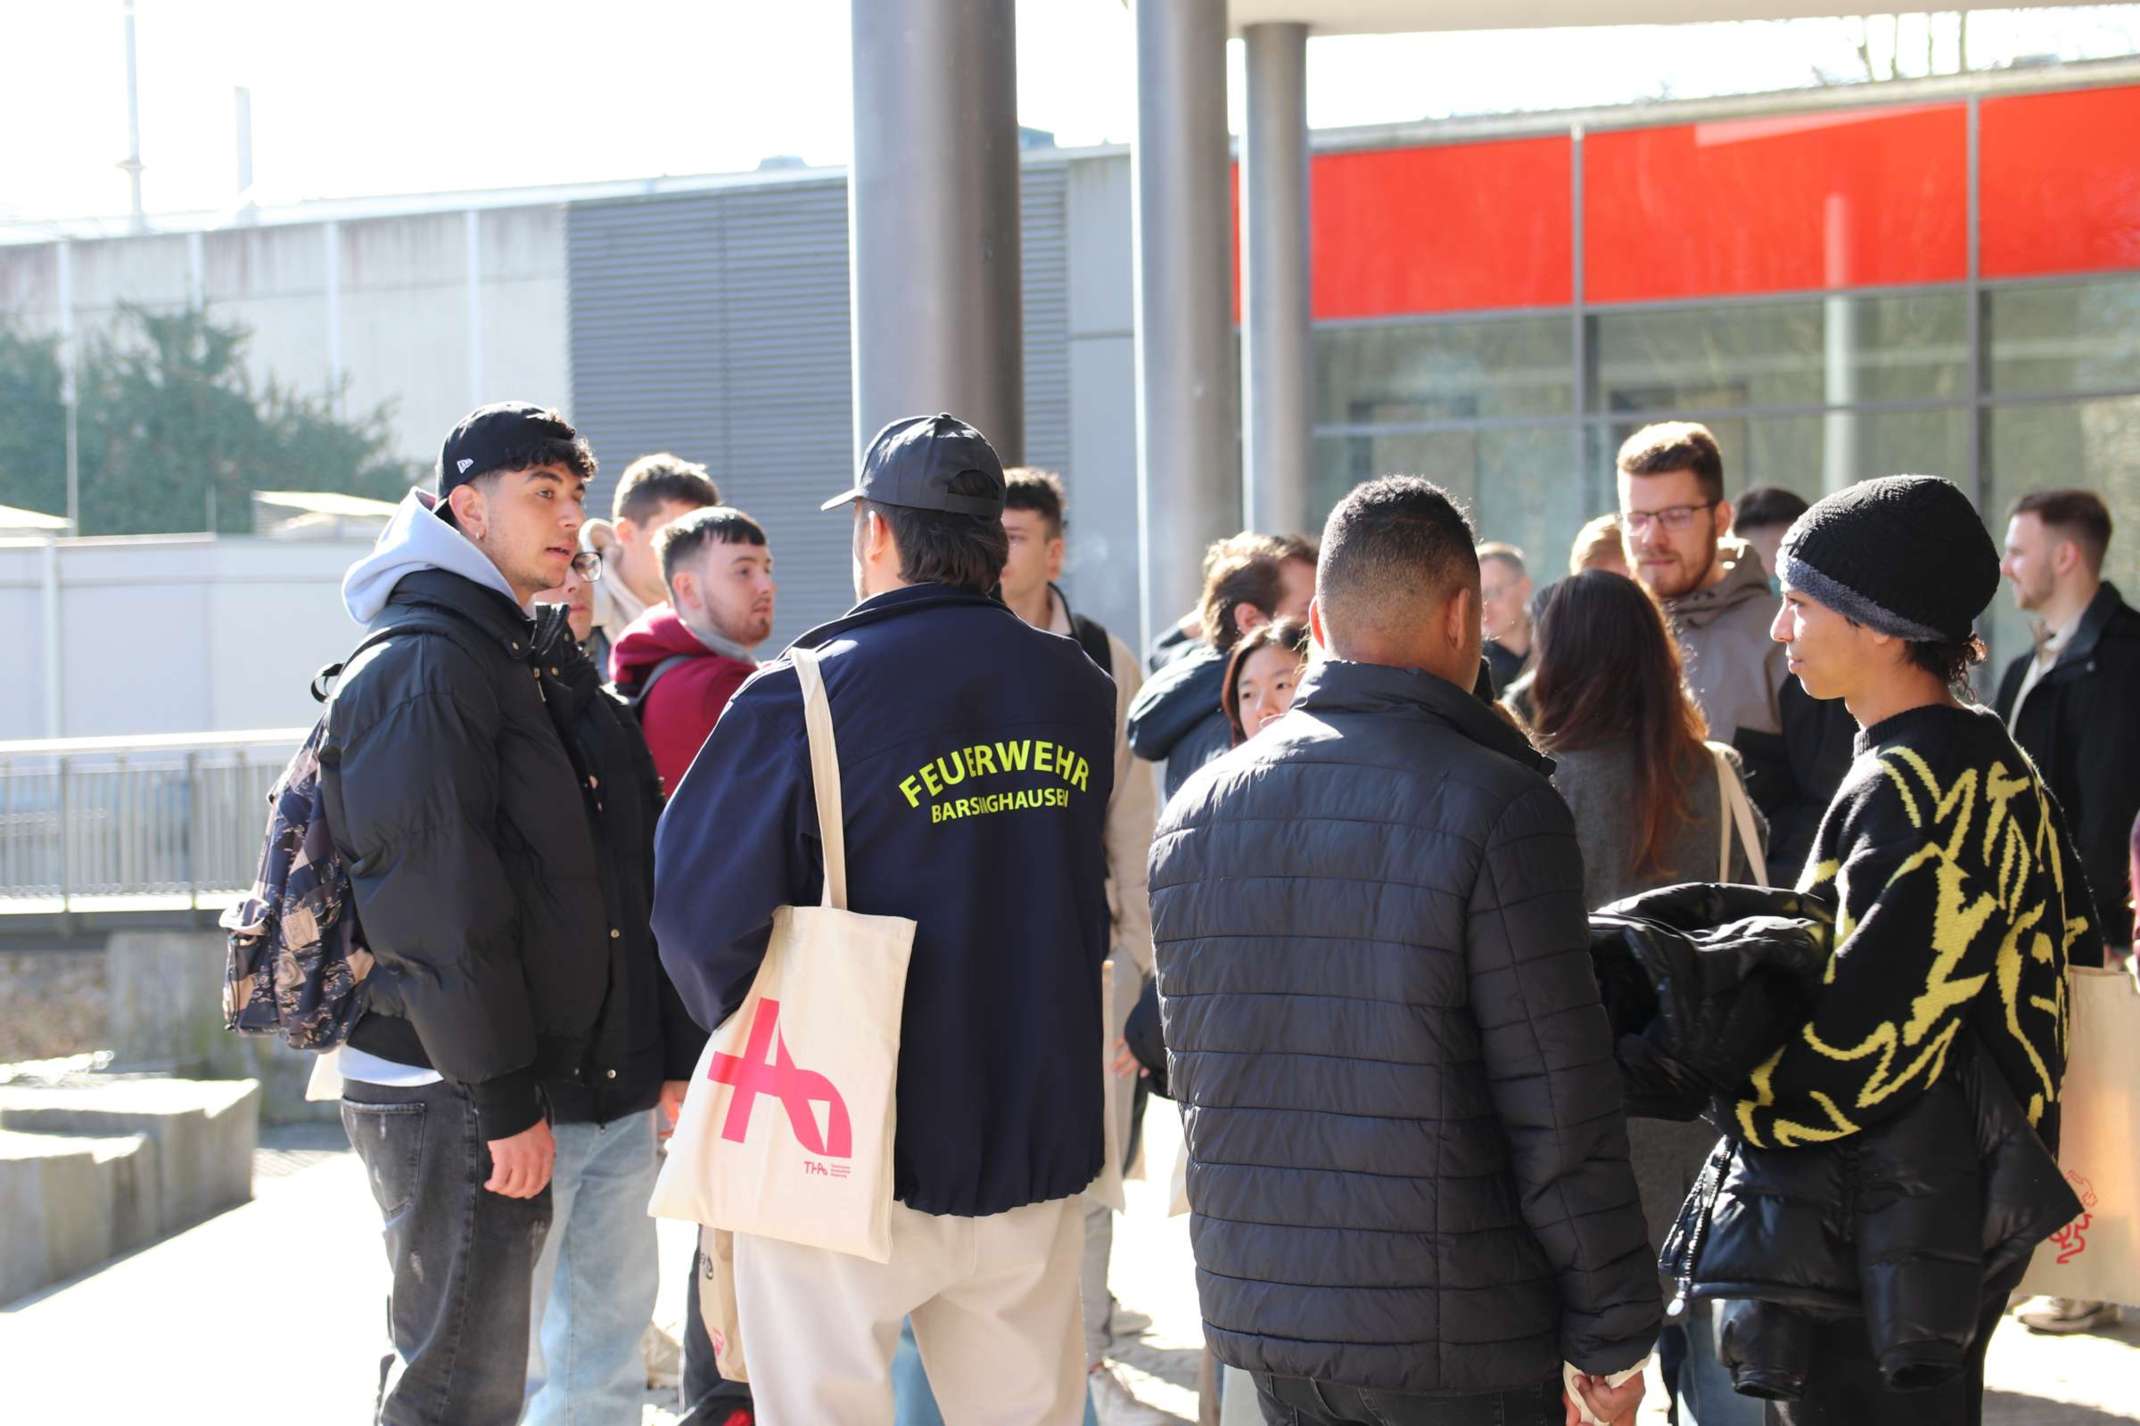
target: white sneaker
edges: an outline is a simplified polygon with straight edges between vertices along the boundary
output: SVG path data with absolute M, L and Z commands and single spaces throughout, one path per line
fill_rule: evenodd
M 2018 1320 L 2026 1327 L 2038 1333 L 2058 1335 L 2092 1332 L 2104 1327 L 2117 1325 L 2122 1318 L 2117 1304 L 2083 1301 L 2074 1299 L 2050 1298 L 2043 1308 L 2018 1314 Z

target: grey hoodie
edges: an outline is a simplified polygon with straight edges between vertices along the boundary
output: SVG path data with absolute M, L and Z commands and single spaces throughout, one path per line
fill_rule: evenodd
M 396 584 L 408 574 L 425 569 L 442 569 L 504 594 L 511 602 L 526 609 L 495 564 L 459 531 L 435 514 L 435 497 L 425 490 L 412 489 L 404 498 L 387 527 L 380 534 L 371 553 L 355 562 L 346 573 L 342 585 L 343 603 L 354 620 L 367 628 L 384 608 Z
M 1710 739 L 1729 744 L 1741 729 L 1774 735 L 1782 730 L 1778 694 L 1788 675 L 1785 650 L 1768 634 L 1778 606 L 1757 553 L 1742 540 L 1727 538 L 1718 543 L 1717 562 L 1726 572 L 1720 583 L 1661 602 L 1676 634 L 1684 661 L 1686 681 L 1708 721 Z

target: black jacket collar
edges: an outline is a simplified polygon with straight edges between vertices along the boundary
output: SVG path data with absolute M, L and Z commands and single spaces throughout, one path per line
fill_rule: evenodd
M 1005 617 L 1016 620 L 1017 616 L 998 600 L 987 594 L 981 594 L 938 583 L 923 583 L 901 587 L 864 600 L 842 617 L 811 629 L 794 640 L 792 647 L 817 648 L 855 629 L 924 610 L 954 607 L 980 607 L 998 609 Z
M 1543 774 L 1549 774 L 1554 764 L 1537 752 L 1519 732 L 1473 693 L 1423 670 L 1354 662 L 1325 657 L 1311 664 L 1298 689 L 1292 707 L 1311 713 L 1358 712 L 1440 723 L 1489 750 L 1511 758 Z
M 2061 652 L 2054 667 L 2084 663 L 2093 657 L 2098 643 L 2109 624 L 2126 606 L 2115 586 L 2105 580 L 2084 612 L 2072 638 Z
M 527 656 L 546 620 L 563 623 L 564 606 L 543 606 L 533 620 L 506 596 L 450 571 L 435 568 L 418 570 L 402 577 L 396 584 L 388 602 L 388 612 L 377 622 L 381 627 L 395 622 L 391 612 L 398 608 L 428 608 L 442 611 L 470 623 L 503 645 L 516 658 Z

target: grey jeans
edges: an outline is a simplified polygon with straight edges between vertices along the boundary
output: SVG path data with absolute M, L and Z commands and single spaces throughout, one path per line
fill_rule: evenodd
M 533 1270 L 550 1225 L 552 1208 L 549 1189 L 530 1199 L 510 1199 L 484 1189 L 492 1163 L 468 1094 L 449 1083 L 402 1088 L 347 1081 L 340 1116 L 382 1214 L 385 1249 L 391 1273 L 387 1312 L 391 1349 L 382 1357 L 376 1419 L 380 1426 L 513 1426 L 521 1414 L 526 1381 Z

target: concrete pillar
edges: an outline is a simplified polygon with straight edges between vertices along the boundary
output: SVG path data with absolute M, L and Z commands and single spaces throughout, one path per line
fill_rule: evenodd
M 1309 243 L 1309 151 L 1305 104 L 1307 25 L 1298 23 L 1268 23 L 1246 27 L 1246 122 L 1241 159 L 1242 348 L 1244 459 L 1248 527 L 1280 533 L 1303 531 L 1308 521 L 1311 472 L 1312 378 Z
M 1137 120 L 1132 156 L 1135 332 L 1143 633 L 1147 641 L 1193 604 L 1199 592 L 1202 551 L 1211 540 L 1240 527 L 1241 506 L 1232 427 L 1228 166 L 1225 78 L 1225 0 L 1135 0 Z
M 950 411 L 988 435 L 1006 465 L 1022 461 L 1024 447 L 1019 178 L 1013 0 L 852 0 L 854 145 L 849 184 L 855 440 L 857 454 L 884 423 L 904 415 Z

